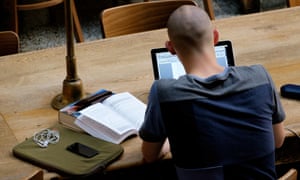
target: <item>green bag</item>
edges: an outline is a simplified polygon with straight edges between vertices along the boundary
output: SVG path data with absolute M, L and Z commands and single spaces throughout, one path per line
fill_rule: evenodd
M 96 172 L 100 172 L 109 164 L 118 158 L 124 151 L 122 146 L 118 144 L 111 143 L 91 136 L 86 134 L 76 132 L 72 130 L 66 128 L 61 125 L 57 124 L 51 129 L 58 130 L 60 138 L 58 142 L 54 144 L 49 144 L 48 147 L 43 148 L 34 142 L 33 137 L 32 137 L 17 145 L 13 149 L 13 155 L 21 159 L 32 163 L 48 170 L 56 172 L 64 175 L 73 176 L 86 176 Z M 99 151 L 100 153 L 90 158 L 83 157 L 73 153 L 67 150 L 67 147 L 76 142 L 78 142 Z

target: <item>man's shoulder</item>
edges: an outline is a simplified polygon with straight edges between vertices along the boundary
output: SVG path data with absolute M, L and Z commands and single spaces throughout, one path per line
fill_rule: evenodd
M 263 66 L 259 64 L 255 64 L 255 65 L 244 66 L 240 66 L 232 67 L 239 70 L 240 71 L 249 71 L 264 72 L 265 74 L 266 70 Z
M 257 65 L 243 66 L 238 66 L 234 67 L 235 71 L 240 75 L 246 76 L 248 77 L 250 76 L 252 80 L 254 78 L 255 80 L 255 77 L 260 78 L 268 78 L 269 75 L 267 71 L 264 67 L 265 66 L 263 66 L 259 64 L 255 64 Z
M 154 82 L 155 86 L 156 86 L 161 89 L 162 88 L 170 88 L 168 87 L 172 86 L 177 83 L 178 80 L 176 79 L 159 79 L 161 80 L 157 80 Z

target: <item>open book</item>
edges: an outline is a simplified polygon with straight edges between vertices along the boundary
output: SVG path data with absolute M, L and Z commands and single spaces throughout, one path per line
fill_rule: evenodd
M 146 108 L 146 105 L 141 101 L 128 92 L 124 92 L 111 95 L 103 101 L 89 106 L 79 111 L 80 114 L 75 121 L 75 124 L 89 134 L 95 137 L 114 143 L 118 144 L 125 140 L 128 137 L 132 135 L 137 135 L 138 131 L 144 120 L 144 116 Z
M 85 108 L 91 105 L 96 103 L 101 102 L 106 98 L 112 95 L 113 93 L 110 91 L 104 89 L 100 89 L 100 90 L 82 99 L 70 104 L 63 108 L 59 110 L 58 117 L 58 119 L 59 123 L 68 128 L 79 132 L 84 132 L 84 130 L 83 130 L 74 123 L 77 117 L 79 117 L 81 113 L 80 111 Z

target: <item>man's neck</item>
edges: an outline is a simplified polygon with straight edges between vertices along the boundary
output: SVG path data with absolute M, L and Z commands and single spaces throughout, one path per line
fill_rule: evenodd
M 216 74 L 222 73 L 223 72 L 225 68 L 217 63 L 217 61 L 214 52 L 210 51 L 211 52 L 207 51 L 209 52 L 205 52 L 200 55 L 199 54 L 196 56 L 191 57 L 185 62 L 189 62 L 184 64 L 187 74 L 192 74 L 198 76 L 202 78 L 206 78 Z

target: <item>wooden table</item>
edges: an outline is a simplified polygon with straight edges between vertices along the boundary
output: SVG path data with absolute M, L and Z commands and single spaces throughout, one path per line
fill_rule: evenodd
M 65 63 L 65 47 L 58 47 L 49 49 L 0 57 L 0 67 L 1 71 L 0 78 L 0 160 L 0 179 L 21 179 L 31 174 L 38 168 L 12 157 L 11 150 L 13 146 L 31 136 L 36 132 L 49 127 L 57 123 L 58 112 L 50 107 L 51 100 L 62 91 L 62 82 L 66 74 Z M 271 74 L 279 91 L 280 86 L 287 83 L 300 84 L 300 7 L 247 15 L 214 21 L 215 26 L 219 29 L 222 41 L 228 39 L 232 41 L 237 65 L 263 64 Z M 147 104 L 147 96 L 153 80 L 152 66 L 150 58 L 150 48 L 163 47 L 167 38 L 166 29 L 154 31 L 84 43 L 77 44 L 75 53 L 77 58 L 78 72 L 83 82 L 86 92 L 94 92 L 101 88 L 105 88 L 117 92 L 129 91 Z M 125 151 L 120 160 L 113 163 L 106 169 L 110 171 L 142 164 L 142 156 L 140 150 L 140 138 L 133 138 L 123 143 Z M 295 100 L 282 99 L 283 105 L 287 113 L 286 126 L 300 133 L 300 102 Z M 288 138 L 294 138 L 295 135 L 287 131 Z M 284 159 L 278 158 L 277 163 L 284 163 Z M 300 157 L 296 157 L 290 161 L 297 161 Z

